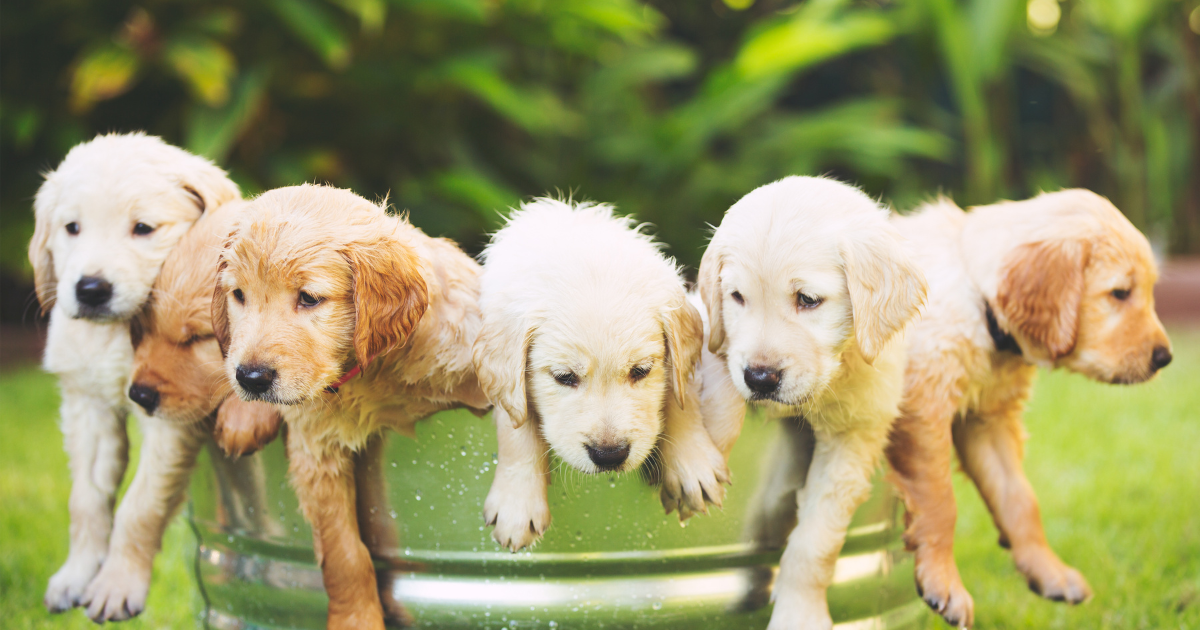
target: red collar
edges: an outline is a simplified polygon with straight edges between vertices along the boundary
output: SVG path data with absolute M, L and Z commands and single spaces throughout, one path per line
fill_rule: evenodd
M 356 365 L 355 367 L 348 371 L 337 381 L 333 384 L 324 389 L 325 391 L 332 394 L 337 393 L 339 388 L 347 382 L 356 376 L 361 372 L 361 365 Z

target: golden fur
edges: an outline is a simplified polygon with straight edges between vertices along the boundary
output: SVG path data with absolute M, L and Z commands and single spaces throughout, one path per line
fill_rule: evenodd
M 1042 529 L 1037 501 L 1021 467 L 1025 434 L 1021 419 L 1038 367 L 1063 367 L 1103 382 L 1134 383 L 1147 380 L 1170 359 L 1170 343 L 1154 311 L 1153 287 L 1158 276 L 1148 241 L 1105 199 L 1085 190 L 1066 190 L 1026 200 L 976 208 L 966 214 L 945 198 L 892 221 L 912 242 L 914 255 L 930 279 L 930 301 L 926 313 L 913 328 L 902 414 L 893 429 L 888 455 L 893 471 L 892 478 L 905 497 L 910 519 L 905 541 L 916 554 L 916 583 L 926 602 L 954 626 L 973 624 L 973 603 L 958 574 L 952 551 L 956 510 L 950 475 L 953 450 L 985 499 L 1005 545 L 1033 590 L 1047 598 L 1077 603 L 1092 595 L 1085 578 L 1054 555 Z M 990 306 L 998 333 L 1011 335 L 1012 350 L 997 347 L 986 320 Z
M 328 628 L 383 628 L 383 615 L 370 556 L 359 535 L 353 454 L 367 448 L 384 428 L 410 434 L 415 423 L 437 411 L 463 406 L 481 410 L 488 406 L 471 365 L 471 347 L 479 331 L 479 267 L 448 240 L 430 238 L 411 225 L 350 192 L 321 186 L 306 185 L 273 190 L 256 199 L 223 249 L 212 305 L 215 333 L 226 352 L 225 369 L 242 399 L 272 402 L 286 420 L 291 480 L 314 533 L 314 543 L 329 598 Z M 247 373 L 274 370 L 269 386 L 247 389 Z M 363 370 L 334 393 L 325 392 L 356 365 Z

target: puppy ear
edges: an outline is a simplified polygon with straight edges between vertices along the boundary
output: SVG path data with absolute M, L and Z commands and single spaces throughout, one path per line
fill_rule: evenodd
M 373 359 L 404 345 L 420 321 L 429 304 L 428 288 L 421 272 L 423 262 L 415 252 L 395 238 L 383 237 L 370 242 L 351 243 L 342 253 L 350 265 L 353 277 L 355 314 L 354 351 L 360 366 L 364 367 Z
M 698 274 L 697 283 L 701 297 L 707 311 L 710 331 L 708 344 L 710 352 L 718 353 L 725 341 L 725 333 L 723 325 L 723 298 L 720 285 L 720 277 L 723 261 L 720 256 L 710 244 L 704 253 Z
M 687 384 L 700 358 L 703 341 L 703 321 L 698 311 L 685 298 L 676 307 L 667 312 L 663 319 L 663 326 L 667 352 L 666 359 L 670 367 L 670 384 L 679 408 L 684 408 Z
M 528 404 L 526 390 L 528 355 L 535 328 L 521 317 L 506 317 L 502 314 L 485 313 L 480 331 L 473 347 L 473 362 L 481 388 L 488 399 L 505 410 L 514 428 L 520 428 L 528 419 Z
M 218 280 L 215 285 L 211 307 L 212 328 L 223 358 L 227 356 L 230 343 L 230 336 L 227 303 L 227 295 L 219 280 L 220 276 L 224 271 L 227 264 L 223 256 L 219 260 L 217 275 Z
M 996 306 L 1010 325 L 1027 338 L 1047 349 L 1054 360 L 1066 355 L 1074 349 L 1079 314 L 1084 290 L 1084 271 L 1089 254 L 1089 247 L 1086 241 L 1071 239 L 1029 243 L 1015 248 L 1005 261 L 997 293 Z
M 852 309 L 854 332 L 860 352 L 868 364 L 872 363 L 895 333 L 899 331 L 914 317 L 925 302 L 927 287 L 925 276 L 902 249 L 890 225 L 872 235 L 862 235 L 843 241 L 840 247 Z
M 186 165 L 182 165 L 176 176 L 183 191 L 197 207 L 201 213 L 222 204 L 240 198 L 240 192 L 236 184 L 228 177 L 227 173 L 202 157 L 190 155 Z
M 54 272 L 53 257 L 49 244 L 54 230 L 52 223 L 52 211 L 59 195 L 59 187 L 51 172 L 36 194 L 34 206 L 35 210 L 35 230 L 29 246 L 28 256 L 34 272 L 35 289 L 42 313 L 47 312 L 52 306 L 56 296 L 57 280 Z

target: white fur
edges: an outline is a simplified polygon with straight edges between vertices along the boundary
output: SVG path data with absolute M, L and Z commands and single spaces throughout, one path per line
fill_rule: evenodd
M 552 449 L 568 464 L 588 474 L 602 471 L 589 456 L 588 445 L 598 449 L 627 443 L 630 454 L 616 471 L 636 470 L 657 445 L 661 453 L 664 507 L 680 509 L 681 518 L 705 510 L 705 497 L 719 505 L 729 476 L 723 458 L 704 430 L 700 415 L 699 384 L 692 376 L 703 343 L 700 315 L 686 300 L 684 285 L 673 262 L 663 256 L 652 239 L 634 228 L 631 219 L 614 216 L 612 206 L 538 199 L 515 211 L 487 249 L 481 287 L 482 330 L 475 347 L 475 362 L 482 386 L 494 404 L 499 441 L 497 476 L 485 504 L 485 518 L 496 525 L 495 540 L 515 550 L 533 543 L 550 523 L 546 495 L 548 449 Z M 578 385 L 563 385 L 555 378 L 575 374 Z M 650 370 L 637 380 L 630 373 L 637 366 Z
M 139 133 L 102 135 L 71 150 L 57 169 L 48 174 L 34 201 L 36 226 L 29 252 L 41 305 L 51 313 L 43 367 L 58 376 L 62 396 L 61 423 L 72 472 L 70 550 L 67 561 L 50 580 L 44 604 L 55 613 L 80 604 L 84 590 L 106 557 L 115 491 L 126 469 L 128 442 L 124 426 L 129 407 L 125 394 L 132 358 L 127 321 L 143 306 L 167 253 L 200 215 L 202 205 L 213 206 L 238 196 L 237 187 L 213 164 L 151 136 Z M 81 309 L 75 298 L 75 284 L 84 276 L 102 277 L 113 285 L 113 296 L 104 309 Z M 138 221 L 156 229 L 148 235 L 132 234 Z M 66 225 L 73 222 L 80 227 L 77 235 L 68 234 Z
M 776 603 L 769 628 L 832 628 L 825 596 L 851 517 L 870 492 L 870 479 L 880 458 L 901 397 L 905 347 L 903 330 L 923 302 L 926 282 L 902 250 L 886 211 L 855 188 L 824 178 L 790 177 L 752 191 L 728 211 L 703 258 L 699 283 L 712 328 L 709 347 L 724 359 L 732 384 L 747 400 L 755 397 L 742 375 L 749 365 L 782 370 L 778 389 L 762 401 L 773 416 L 802 416 L 812 427 L 816 441 L 806 481 L 796 496 L 798 524 L 788 538 L 773 596 Z M 822 300 L 818 306 L 802 308 L 797 292 Z

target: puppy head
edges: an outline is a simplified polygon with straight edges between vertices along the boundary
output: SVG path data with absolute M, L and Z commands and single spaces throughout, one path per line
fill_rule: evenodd
M 627 471 L 639 467 L 656 445 L 666 404 L 684 405 L 688 383 L 700 354 L 703 325 L 698 312 L 686 301 L 683 285 L 673 264 L 662 256 L 652 241 L 632 229 L 628 220 L 612 216 L 610 206 L 577 206 L 551 200 L 537 200 L 518 211 L 488 249 L 483 282 L 483 326 L 474 349 L 475 364 L 484 393 L 508 414 L 515 427 L 534 419 L 550 447 L 567 463 L 584 472 Z
M 45 310 L 56 304 L 69 316 L 105 321 L 128 320 L 145 302 L 166 255 L 203 211 L 239 197 L 238 189 L 219 168 L 204 159 L 167 144 L 155 137 L 139 133 L 103 135 L 73 148 L 56 170 L 48 173 L 35 198 L 35 233 L 29 251 L 39 300 Z
M 734 205 L 723 220 L 702 260 L 698 283 L 710 318 L 710 350 L 725 356 L 734 384 L 746 399 L 792 406 L 807 402 L 825 390 L 840 371 L 844 353 L 852 347 L 869 364 L 897 332 L 911 320 L 925 300 L 925 279 L 903 250 L 884 210 L 855 188 L 825 178 L 791 177 L 755 190 Z
M 294 404 L 316 397 L 356 364 L 364 368 L 375 359 L 406 343 L 429 303 L 422 260 L 407 242 L 410 225 L 348 191 L 322 186 L 305 185 L 271 190 L 253 201 L 222 250 L 211 308 L 215 333 L 226 353 L 225 369 L 237 392 L 244 400 L 260 400 L 280 404 Z
M 1041 358 L 1103 382 L 1134 383 L 1146 380 L 1171 361 L 1170 343 L 1154 308 L 1153 288 L 1158 274 L 1149 243 L 1109 201 L 1086 190 L 1070 190 L 1044 195 L 1031 201 L 1047 211 L 1038 213 L 1046 224 L 1033 241 L 1014 247 L 1002 263 L 995 304 L 1005 326 L 1035 358 Z

